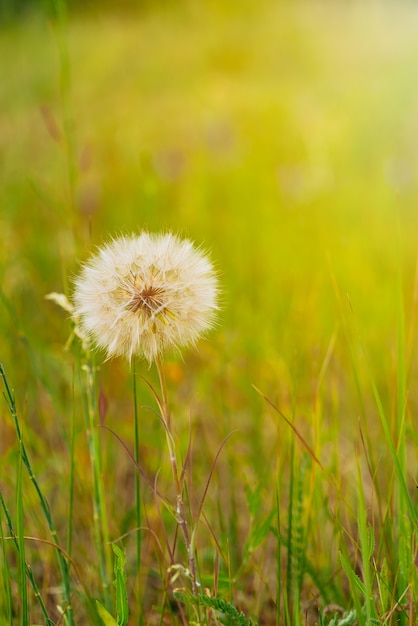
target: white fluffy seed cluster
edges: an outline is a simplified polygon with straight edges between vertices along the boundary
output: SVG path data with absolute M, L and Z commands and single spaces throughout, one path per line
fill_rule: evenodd
M 167 350 L 193 344 L 202 334 L 213 326 L 218 306 L 218 281 L 213 266 L 208 257 L 187 240 L 182 240 L 172 234 L 152 234 L 143 232 L 136 236 L 123 236 L 104 245 L 83 267 L 75 283 L 73 314 L 85 334 L 110 356 L 125 356 L 130 362 L 133 356 L 144 356 L 150 363 Z

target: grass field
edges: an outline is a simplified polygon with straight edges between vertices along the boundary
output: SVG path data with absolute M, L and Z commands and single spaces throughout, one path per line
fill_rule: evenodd
M 5 400 L 0 405 L 0 626 L 154 624 L 416 625 L 418 617 L 417 533 L 418 420 L 417 355 L 418 256 L 418 87 L 415 75 L 418 59 L 418 8 L 411 2 L 245 2 L 163 3 L 136 11 L 109 12 L 98 8 L 66 18 L 58 0 L 55 15 L 35 14 L 3 27 L 0 39 L 0 286 L 1 360 Z M 188 527 L 194 534 L 200 594 L 191 594 L 187 555 L 173 509 L 176 497 L 165 436 L 148 382 L 158 390 L 159 379 L 154 366 L 84 354 L 72 332 L 70 316 L 44 296 L 52 292 L 72 294 L 74 278 L 95 247 L 122 233 L 174 231 L 209 250 L 223 286 L 219 325 L 191 351 L 167 356 L 164 365 L 179 465 L 185 464 L 184 494 Z M 106 607 L 108 622 L 102 622 L 96 600 Z

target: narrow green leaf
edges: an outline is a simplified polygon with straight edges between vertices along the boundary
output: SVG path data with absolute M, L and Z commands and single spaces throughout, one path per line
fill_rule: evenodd
M 22 443 L 20 440 L 19 445 L 18 470 L 17 477 L 17 539 L 19 547 L 20 584 L 21 598 L 21 622 L 22 626 L 29 626 L 29 607 L 26 580 L 26 567 L 25 554 L 24 531 L 23 495 L 22 486 L 22 468 L 23 464 L 22 457 Z
M 351 588 L 355 587 L 359 590 L 363 597 L 366 597 L 366 590 L 364 585 L 359 578 L 352 569 L 351 565 L 343 554 L 340 551 L 340 561 L 343 568 L 349 580 Z
M 379 592 L 379 596 L 381 608 L 381 613 L 386 613 L 389 609 L 391 601 L 391 595 L 390 572 L 388 564 L 386 557 L 384 558 L 382 566 L 377 578 Z
M 261 544 L 263 540 L 270 531 L 273 520 L 276 514 L 274 509 L 267 517 L 266 519 L 257 520 L 254 525 L 251 529 L 248 537 L 245 544 L 244 549 L 244 554 L 243 561 L 246 562 L 253 551 Z
M 98 600 L 96 600 L 96 604 L 100 618 L 101 618 L 105 626 L 119 626 L 117 622 L 113 617 Z
M 261 485 L 256 486 L 253 490 L 248 484 L 245 487 L 247 503 L 251 517 L 255 517 L 260 510 L 261 502 Z
M 115 555 L 114 567 L 115 577 L 114 583 L 116 588 L 116 602 L 117 622 L 118 626 L 126 626 L 129 616 L 129 608 L 126 587 L 126 575 L 125 571 L 126 555 L 119 547 L 114 544 L 112 544 L 113 551 Z
M 0 579 L 2 584 L 2 588 L 0 591 L 3 597 L 7 619 L 9 626 L 13 626 L 12 599 L 10 579 L 9 568 L 6 552 L 3 529 L 3 524 L 2 511 L 0 507 L 0 542 L 2 553 L 2 572 L 0 569 Z
M 368 527 L 368 550 L 367 557 L 369 561 L 372 558 L 375 546 L 375 539 L 374 532 L 372 527 Z

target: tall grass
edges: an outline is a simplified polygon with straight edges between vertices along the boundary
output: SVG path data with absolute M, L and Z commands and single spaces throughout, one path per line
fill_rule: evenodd
M 285 4 L 265 1 L 241 5 L 175 3 L 118 16 L 93 7 L 90 14 L 67 16 L 65 3 L 56 1 L 53 15 L 35 15 L 6 27 L 0 42 L 1 87 L 0 151 L 7 156 L 0 171 L 1 370 L 4 398 L 0 406 L 0 624 L 127 624 L 131 624 L 198 623 L 311 625 L 375 624 L 413 626 L 417 619 L 417 389 L 416 323 L 417 311 L 418 154 L 415 145 L 418 92 L 410 76 L 418 54 L 418 11 L 407 3 L 332 5 L 318 2 Z M 186 552 L 172 507 L 177 497 L 156 395 L 160 381 L 157 371 L 138 360 L 132 371 L 119 361 L 81 353 L 67 316 L 43 297 L 53 291 L 71 293 L 72 277 L 92 249 L 110 236 L 142 228 L 180 232 L 212 249 L 225 291 L 219 327 L 194 351 L 170 357 L 164 367 L 184 510 L 193 555 Z M 202 586 L 190 594 L 189 556 L 196 558 L 196 578 Z

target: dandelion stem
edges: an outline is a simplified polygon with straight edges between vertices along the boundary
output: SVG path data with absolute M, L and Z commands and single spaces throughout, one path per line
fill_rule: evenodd
M 136 505 L 135 509 L 136 513 L 136 524 L 137 528 L 136 537 L 137 579 L 137 597 L 139 602 L 141 598 L 141 573 L 140 571 L 141 561 L 141 495 L 139 473 L 135 471 L 135 501 Z M 135 442 L 134 456 L 137 466 L 139 466 L 139 421 L 137 399 L 136 368 L 136 362 L 134 359 L 132 372 L 133 382 L 134 423 L 134 432 Z M 140 626 L 143 622 L 141 614 L 139 613 L 138 624 Z
M 162 417 L 166 430 L 166 434 L 169 453 L 176 493 L 176 510 L 175 508 L 176 519 L 182 533 L 185 545 L 187 551 L 192 588 L 192 594 L 196 597 L 199 584 L 197 580 L 196 565 L 193 546 L 191 542 L 187 522 L 184 511 L 183 492 L 183 485 L 180 480 L 178 470 L 177 460 L 175 448 L 175 444 L 171 428 L 171 423 L 167 395 L 167 389 L 163 364 L 161 359 L 158 356 L 155 361 L 158 373 L 161 391 L 161 401 Z

